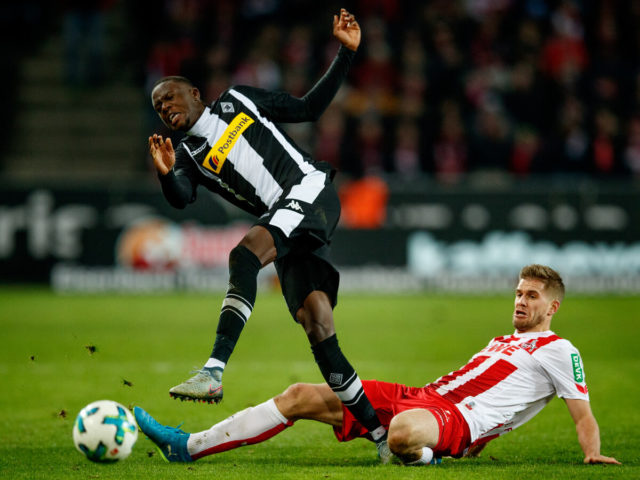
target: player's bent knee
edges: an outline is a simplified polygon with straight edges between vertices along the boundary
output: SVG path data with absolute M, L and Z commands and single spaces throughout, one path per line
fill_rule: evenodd
M 295 419 L 302 418 L 309 403 L 309 399 L 312 394 L 311 385 L 302 383 L 296 383 L 291 385 L 282 393 L 278 395 L 274 399 L 278 408 L 285 417 L 289 419 Z
M 296 315 L 296 318 L 303 328 L 311 344 L 314 345 L 326 339 L 335 334 L 335 328 L 331 309 L 326 312 L 320 312 L 304 307 L 299 309 Z
M 393 429 L 389 428 L 388 439 L 388 445 L 391 451 L 397 456 L 402 457 L 411 451 L 411 444 L 410 437 L 411 439 L 410 427 L 402 427 Z
M 439 427 L 432 413 L 424 409 L 414 409 L 402 412 L 398 414 L 391 420 L 389 428 L 388 445 L 392 452 L 401 458 L 412 455 L 425 446 L 433 447 L 437 444 L 439 433 Z

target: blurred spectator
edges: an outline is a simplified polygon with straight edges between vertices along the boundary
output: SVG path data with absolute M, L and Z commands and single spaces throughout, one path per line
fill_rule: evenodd
M 282 89 L 282 74 L 280 66 L 277 63 L 279 48 L 281 41 L 282 31 L 274 25 L 269 24 L 264 26 L 251 46 L 248 54 L 241 59 L 232 76 L 232 83 L 250 85 L 270 90 Z
M 193 43 L 189 38 L 186 37 L 175 40 L 168 38 L 162 39 L 156 42 L 151 49 L 147 63 L 147 70 L 148 74 L 147 85 L 147 90 L 150 92 L 155 81 L 176 71 L 184 72 L 184 66 L 186 62 L 194 57 L 196 51 Z
M 397 123 L 395 130 L 394 147 L 392 153 L 393 170 L 405 178 L 415 178 L 421 173 L 420 130 L 418 124 L 412 120 L 407 118 Z
M 591 147 L 591 163 L 595 173 L 599 176 L 602 174 L 610 174 L 619 172 L 623 166 L 619 162 L 619 121 L 615 114 L 610 110 L 602 108 L 598 110 L 595 115 L 594 122 L 594 132 Z
M 588 170 L 588 165 L 587 158 L 589 143 L 589 137 L 586 128 L 586 114 L 584 105 L 575 96 L 568 96 L 565 100 L 560 111 L 560 121 L 557 127 L 557 133 L 551 141 L 550 156 L 551 163 L 548 170 L 554 170 L 574 173 Z
M 281 89 L 281 73 L 278 67 L 266 50 L 255 45 L 245 58 L 238 66 L 232 76 L 232 83 L 237 84 L 245 84 L 271 90 Z
M 359 119 L 356 130 L 355 149 L 352 158 L 355 159 L 359 167 L 354 172 L 367 176 L 370 175 L 379 175 L 383 173 L 385 164 L 385 131 L 380 116 L 373 113 L 368 113 Z
M 630 120 L 628 128 L 627 142 L 624 149 L 624 160 L 627 168 L 632 172 L 635 177 L 640 177 L 640 116 L 636 115 Z
M 542 45 L 542 35 L 539 24 L 535 19 L 525 17 L 521 22 L 518 27 L 515 41 L 514 54 L 515 59 L 535 64 L 536 60 L 539 58 Z
M 522 60 L 514 65 L 507 80 L 508 84 L 504 97 L 505 106 L 514 122 L 522 124 L 527 124 L 538 130 L 549 129 L 548 121 L 549 113 L 545 104 L 539 100 L 544 97 L 544 87 L 542 81 L 537 74 L 537 70 L 534 64 L 527 60 Z
M 433 56 L 429 66 L 430 87 L 433 95 L 437 98 L 454 97 L 460 97 L 462 90 L 462 83 L 464 79 L 464 57 L 455 40 L 454 34 L 450 26 L 446 23 L 441 21 L 437 23 L 434 27 L 432 38 Z
M 356 117 L 368 114 L 372 116 L 386 116 L 394 113 L 396 106 L 395 90 L 398 84 L 398 71 L 391 58 L 391 47 L 386 38 L 386 31 L 384 23 L 375 16 L 367 21 L 362 21 L 364 38 L 363 42 L 364 52 L 354 68 L 352 76 L 355 88 L 350 93 L 347 103 L 347 112 Z
M 229 65 L 230 61 L 228 49 L 221 44 L 216 44 L 207 50 L 205 58 L 207 72 L 207 78 L 203 93 L 205 99 L 216 99 L 231 83 L 229 71 L 230 69 Z
M 105 70 L 105 11 L 113 5 L 114 0 L 64 0 L 64 11 L 63 28 L 65 48 L 65 80 L 71 86 L 82 86 L 99 85 L 104 80 Z
M 445 183 L 454 183 L 460 180 L 468 168 L 468 152 L 465 128 L 463 123 L 459 104 L 454 101 L 450 100 L 442 103 L 441 114 L 440 128 L 433 144 L 431 157 L 433 161 L 433 170 L 436 178 Z M 426 154 L 427 159 L 430 159 L 430 155 Z
M 488 102 L 477 114 L 471 144 L 470 156 L 472 164 L 474 170 L 502 170 L 506 171 L 509 167 L 512 147 L 511 134 L 508 123 L 503 111 L 498 105 Z
M 344 151 L 345 119 L 342 111 L 339 105 L 335 103 L 331 104 L 317 122 L 318 129 L 315 136 L 315 149 L 314 157 L 319 161 L 323 161 L 327 162 L 337 169 L 345 170 L 344 162 L 342 155 Z
M 546 42 L 542 56 L 542 69 L 559 84 L 572 88 L 578 82 L 588 63 L 588 56 L 583 36 L 584 32 L 580 11 L 576 3 L 571 0 L 563 0 L 557 10 L 553 13 L 551 23 L 553 28 L 553 32 Z
M 521 126 L 516 129 L 514 137 L 514 143 L 510 161 L 510 171 L 521 176 L 529 174 L 539 167 L 540 160 L 539 156 L 540 152 L 540 139 L 537 131 L 529 126 Z

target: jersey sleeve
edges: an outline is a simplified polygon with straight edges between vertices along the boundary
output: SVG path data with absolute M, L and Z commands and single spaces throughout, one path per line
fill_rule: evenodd
M 540 349 L 535 354 L 535 356 L 549 376 L 555 388 L 558 397 L 568 399 L 574 399 L 589 400 L 588 390 L 585 379 L 584 369 L 579 351 L 567 340 L 562 339 L 551 343 Z
M 301 98 L 295 97 L 286 92 L 272 92 L 262 89 L 246 86 L 235 86 L 234 89 L 246 95 L 260 108 L 261 112 L 270 118 L 273 122 L 291 123 L 317 120 L 334 98 L 340 86 L 347 75 L 355 52 L 345 47 L 341 46 L 330 67 L 320 80 Z
M 169 204 L 178 209 L 183 209 L 189 204 L 195 202 L 198 183 L 196 173 L 187 153 L 183 145 L 179 144 L 178 148 L 175 150 L 176 162 L 173 169 L 166 175 L 159 175 L 162 191 Z

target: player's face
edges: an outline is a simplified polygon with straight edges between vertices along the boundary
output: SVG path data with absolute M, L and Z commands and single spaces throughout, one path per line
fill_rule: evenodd
M 546 290 L 544 283 L 540 280 L 536 279 L 520 279 L 519 283 L 516 289 L 515 300 L 515 306 L 513 316 L 513 324 L 517 331 L 521 333 L 525 332 L 544 331 L 549 329 L 552 316 L 557 310 L 559 302 L 550 296 Z
M 198 89 L 190 86 L 182 82 L 166 81 L 157 86 L 152 93 L 152 103 L 155 110 L 158 114 L 165 125 L 172 130 L 186 131 L 190 129 L 203 112 L 204 107 L 200 100 L 200 95 Z

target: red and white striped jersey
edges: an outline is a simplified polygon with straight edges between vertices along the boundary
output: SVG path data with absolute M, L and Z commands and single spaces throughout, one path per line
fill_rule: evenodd
M 484 443 L 516 428 L 532 418 L 556 395 L 562 398 L 589 400 L 582 362 L 578 350 L 567 340 L 561 338 L 551 331 L 539 332 L 517 333 L 492 339 L 486 347 L 471 358 L 468 364 L 456 371 L 445 375 L 429 385 L 445 398 L 455 404 L 468 423 L 472 442 Z

